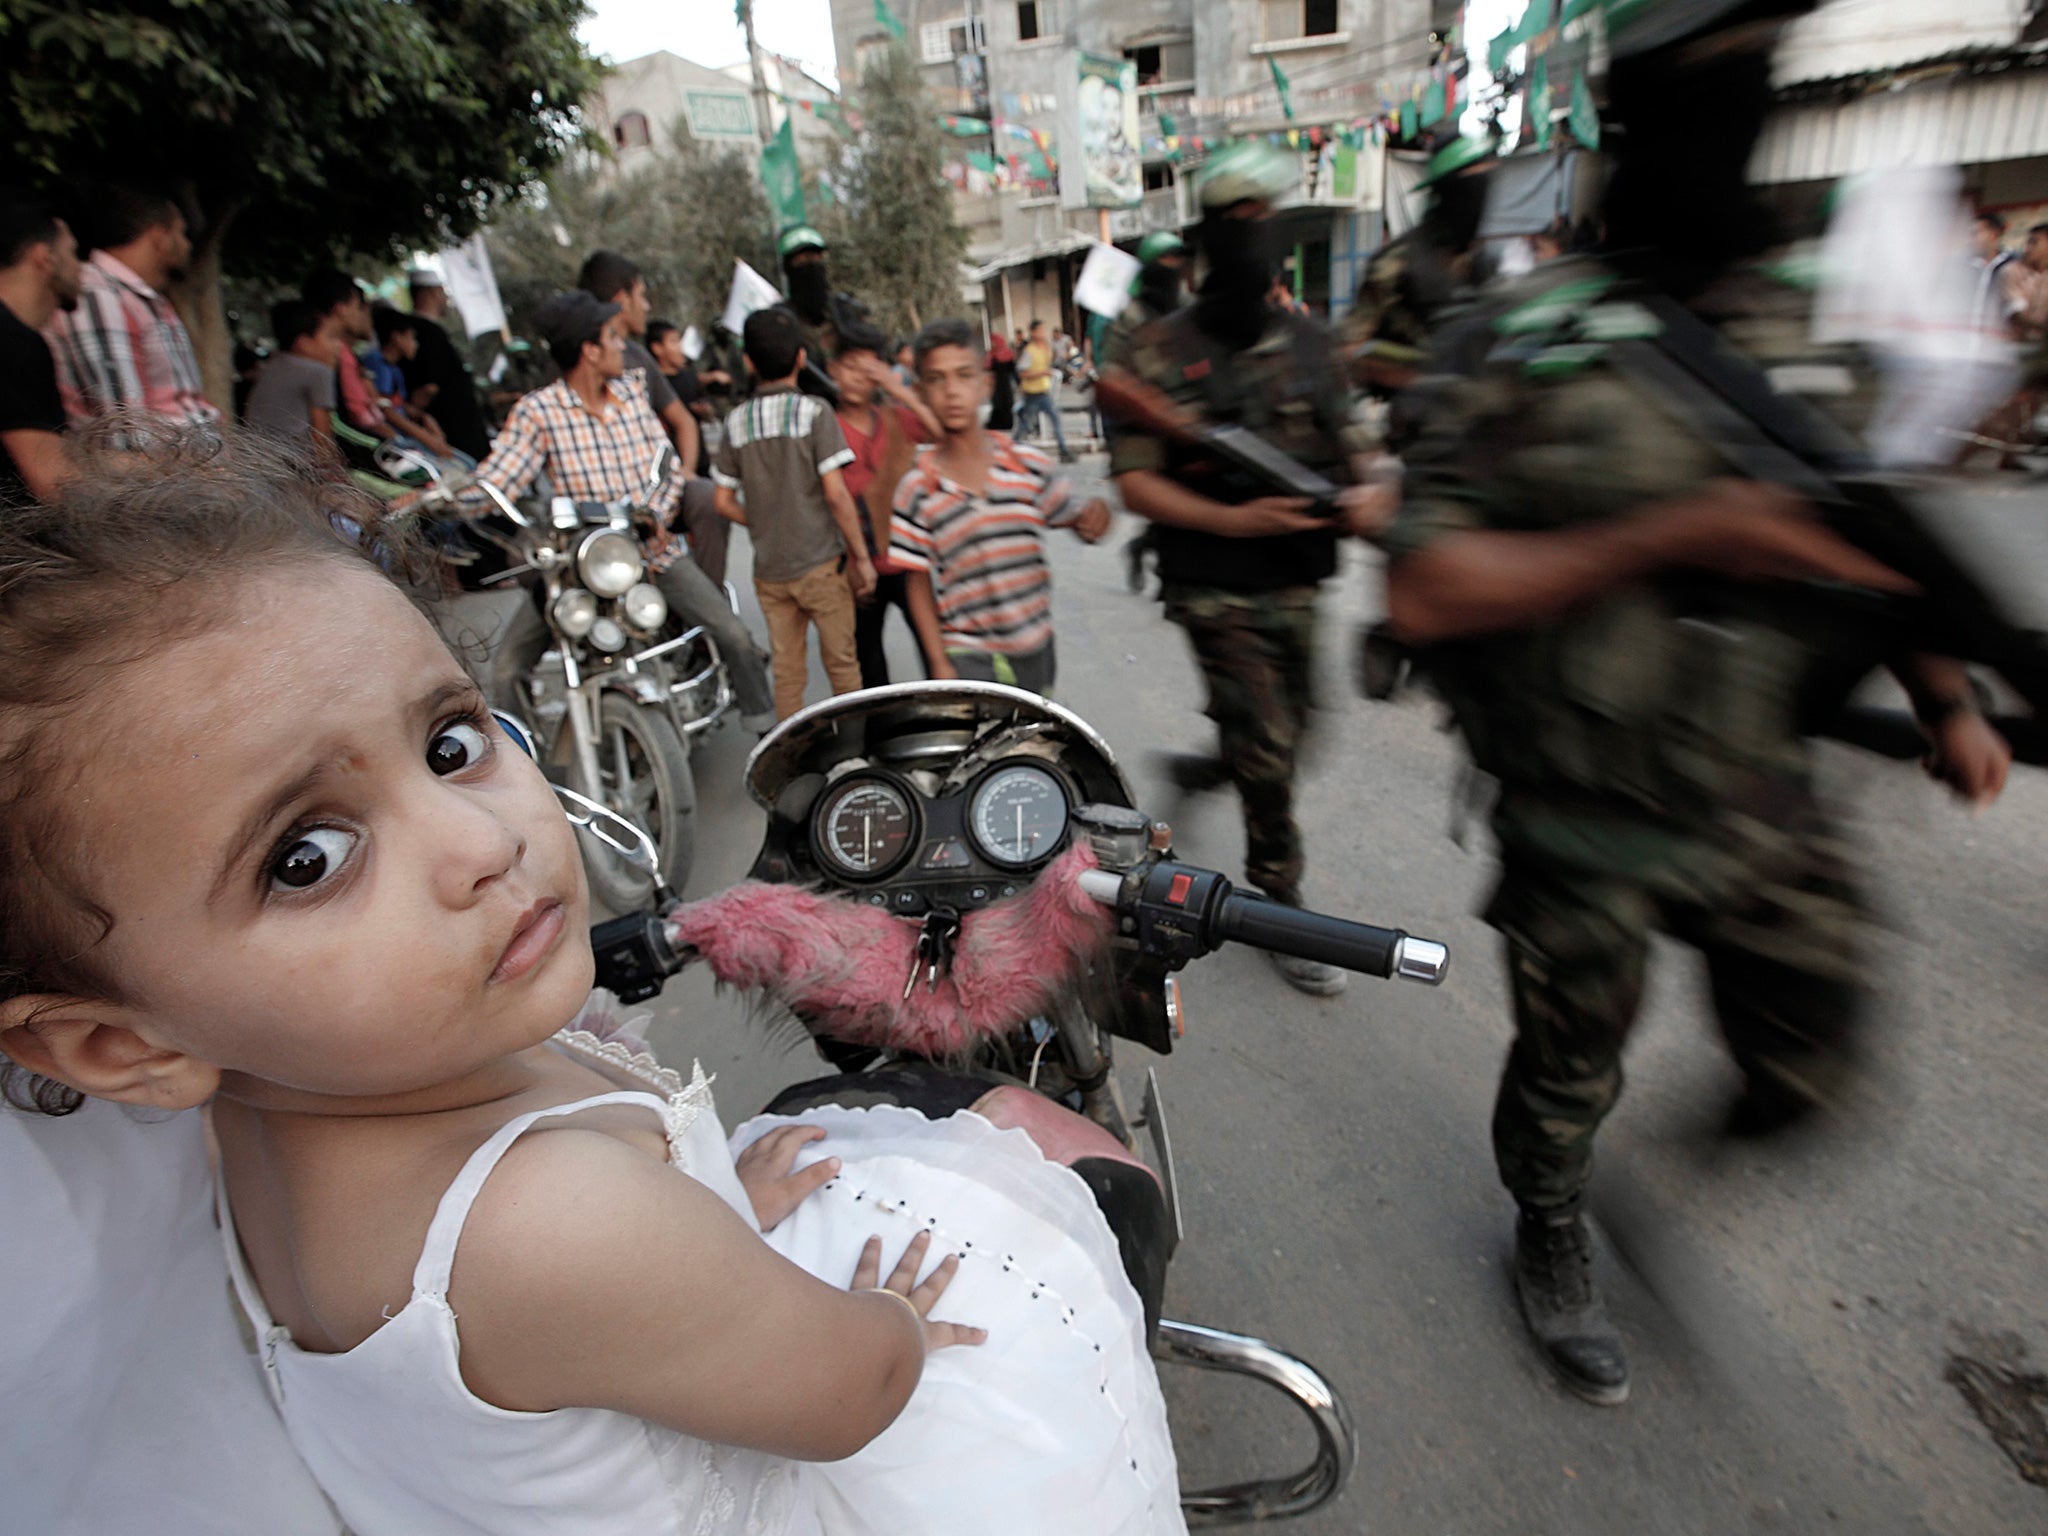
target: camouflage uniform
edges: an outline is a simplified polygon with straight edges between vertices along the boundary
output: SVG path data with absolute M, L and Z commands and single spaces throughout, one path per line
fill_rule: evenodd
M 1298 901 L 1303 869 L 1301 842 L 1293 817 L 1293 783 L 1312 708 L 1316 600 L 1319 582 L 1335 571 L 1337 530 L 1261 539 L 1226 538 L 1160 524 L 1154 529 L 1167 616 L 1186 631 L 1208 686 L 1207 712 L 1217 725 L 1222 769 L 1239 790 L 1245 813 L 1248 881 L 1278 900 Z M 1341 483 L 1351 480 L 1348 453 L 1366 448 L 1349 421 L 1349 399 L 1337 373 L 1328 334 L 1311 320 L 1275 310 L 1255 345 L 1233 354 L 1200 333 L 1188 308 L 1134 332 L 1125 364 L 1135 376 L 1196 414 L 1245 426 L 1308 466 Z M 1143 470 L 1161 473 L 1215 500 L 1235 504 L 1265 494 L 1261 487 L 1238 482 L 1192 450 L 1124 423 L 1116 433 L 1111 475 Z
M 1564 1207 L 1586 1183 L 1595 1131 L 1620 1094 L 1622 1049 L 1640 1004 L 1650 935 L 1663 930 L 1703 952 L 1722 1033 L 1755 1090 L 1818 1100 L 1839 1084 L 1867 996 L 1862 979 L 1868 919 L 1847 851 L 1815 800 L 1796 723 L 1797 691 L 1810 657 L 1797 641 L 1695 583 L 1666 578 L 1622 588 L 1525 629 L 1443 643 L 1428 654 L 1428 673 L 1450 704 L 1477 766 L 1499 782 L 1494 819 L 1503 868 L 1485 917 L 1506 939 L 1516 1027 L 1496 1106 L 1492 1135 L 1502 1181 L 1525 1206 Z M 1549 264 L 1446 332 L 1433 356 L 1463 363 L 1432 382 L 1407 456 L 1406 503 L 1383 542 L 1395 563 L 1465 529 L 1541 531 L 1619 518 L 1738 470 L 1608 360 L 1607 347 L 1656 321 L 1615 294 L 1612 273 L 1588 260 Z M 1806 347 L 1802 295 L 1743 277 L 1706 309 L 1724 336 L 1767 365 Z
M 1412 230 L 1381 247 L 1370 260 L 1351 308 L 1337 325 L 1340 344 L 1352 358 L 1407 369 L 1419 367 L 1427 355 L 1431 330 L 1437 315 L 1463 293 L 1462 263 L 1446 256 L 1418 230 Z

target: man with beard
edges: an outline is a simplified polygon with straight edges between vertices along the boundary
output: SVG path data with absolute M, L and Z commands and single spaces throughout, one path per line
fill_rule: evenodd
M 173 428 L 218 424 L 222 413 L 207 400 L 189 336 L 165 289 L 183 277 L 193 251 L 185 215 L 174 199 L 152 190 L 113 185 L 92 195 L 89 233 L 94 252 L 81 270 L 78 303 L 57 315 L 45 333 L 56 361 L 60 390 L 69 419 L 79 426 L 113 414 L 141 418 Z
M 1752 1135 L 1778 1130 L 1843 1097 L 1868 1006 L 1869 920 L 1846 846 L 1817 799 L 1795 718 L 1807 647 L 1742 600 L 1740 582 L 1807 577 L 1896 592 L 1907 583 L 1824 528 L 1790 491 L 1742 475 L 1683 406 L 1629 373 L 1644 347 L 1671 348 L 1700 320 L 1758 368 L 1816 362 L 1804 299 L 1758 261 L 1773 241 L 1770 217 L 1746 185 L 1745 169 L 1770 104 L 1770 53 L 1778 28 L 1810 0 L 1659 0 L 1610 8 L 1609 112 L 1622 126 L 1606 212 L 1608 255 L 1547 263 L 1443 330 L 1431 357 L 1462 359 L 1463 376 L 1433 392 L 1406 458 L 1405 502 L 1388 534 L 1388 615 L 1401 640 L 1430 646 L 1429 666 L 1479 769 L 1493 777 L 1501 873 L 1485 917 L 1505 938 L 1515 1029 L 1491 1122 L 1496 1168 L 1518 1207 L 1513 1275 L 1524 1321 L 1541 1356 L 1569 1390 L 1595 1404 L 1620 1404 L 1630 1388 L 1626 1352 L 1593 1284 L 1591 1234 L 1582 1208 L 1596 1130 L 1622 1091 L 1622 1051 L 1641 1002 L 1652 935 L 1663 931 L 1702 952 L 1717 1021 L 1743 1077 L 1728 1129 Z M 1960 666 L 1916 656 L 1898 664 L 1929 745 L 1929 771 L 1978 806 L 2000 792 L 2011 752 L 1978 713 Z
M 1290 188 L 1299 171 L 1290 157 L 1258 140 L 1226 146 L 1205 168 L 1199 189 L 1203 216 L 1196 235 L 1208 269 L 1197 300 L 1136 334 L 1126 368 L 1112 368 L 1103 381 L 1104 408 L 1120 414 L 1110 467 L 1127 508 L 1153 522 L 1167 617 L 1185 630 L 1208 686 L 1208 713 L 1219 729 L 1218 757 L 1182 761 L 1178 775 L 1186 789 L 1235 784 L 1244 805 L 1248 881 L 1275 900 L 1299 905 L 1304 866 L 1301 836 L 1293 818 L 1293 784 L 1311 709 L 1318 585 L 1334 573 L 1339 535 L 1374 533 L 1392 508 L 1388 493 L 1353 483 L 1331 517 L 1312 515 L 1306 501 L 1256 493 L 1173 431 L 1175 414 L 1237 424 L 1338 483 L 1363 481 L 1366 444 L 1350 424 L 1349 402 L 1328 333 L 1307 317 L 1269 307 L 1265 298 L 1278 266 L 1269 223 L 1273 200 Z M 1271 956 L 1286 982 L 1313 995 L 1334 995 L 1345 987 L 1344 972 L 1314 962 Z M 1160 403 L 1156 408 L 1130 410 L 1134 394 Z
M 14 191 L 0 190 L 0 506 L 25 495 L 47 503 L 70 472 L 61 435 L 67 423 L 50 350 L 39 333 L 59 311 L 73 307 L 78 300 L 81 276 L 76 240 L 68 226 L 43 204 Z
M 445 326 L 451 307 L 446 286 L 439 274 L 428 268 L 412 268 L 407 277 L 417 345 L 415 355 L 400 365 L 409 394 L 419 410 L 432 413 L 450 445 L 479 462 L 490 453 L 491 438 L 472 377 Z
M 783 305 L 799 319 L 806 361 L 798 382 L 799 392 L 817 396 L 838 408 L 838 392 L 829 373 L 829 361 L 838 355 L 841 328 L 867 320 L 867 308 L 849 295 L 832 291 L 826 264 L 827 246 L 821 234 L 809 226 L 796 226 L 784 232 L 777 244 L 790 295 Z

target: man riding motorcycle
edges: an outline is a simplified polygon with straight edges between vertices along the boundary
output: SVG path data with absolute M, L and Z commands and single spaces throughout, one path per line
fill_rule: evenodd
M 755 643 L 722 591 L 696 566 L 684 541 L 668 530 L 683 495 L 682 477 L 669 476 L 649 495 L 646 488 L 667 444 L 660 420 L 647 408 L 644 382 L 625 373 L 624 328 L 618 304 L 599 301 L 583 290 L 559 293 L 543 304 L 535 320 L 563 377 L 523 398 L 513 409 L 478 477 L 515 500 L 544 472 L 556 494 L 592 501 L 643 500 L 654 525 L 643 534 L 650 572 L 675 615 L 712 633 L 728 666 L 746 729 L 768 730 L 775 718 L 766 666 Z M 500 678 L 521 675 L 544 647 L 548 631 L 539 613 L 527 608 L 493 663 Z M 459 492 L 456 505 L 465 518 L 488 511 L 492 504 L 479 485 Z

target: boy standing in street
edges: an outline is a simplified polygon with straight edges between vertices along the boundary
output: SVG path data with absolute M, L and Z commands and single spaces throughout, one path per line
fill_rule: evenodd
M 743 341 L 747 361 L 760 383 L 753 398 L 730 413 L 711 467 L 718 513 L 748 528 L 753 542 L 756 593 L 770 632 L 777 717 L 784 720 L 802 708 L 807 676 L 807 631 L 816 626 L 823 663 L 835 695 L 861 689 L 855 639 L 855 601 L 872 595 L 877 577 L 863 540 L 857 508 L 840 471 L 854 460 L 832 409 L 823 401 L 797 392 L 796 381 L 806 361 L 797 320 L 786 309 L 759 310 L 745 322 Z
M 843 469 L 846 483 L 862 515 L 866 546 L 877 568 L 878 580 L 875 598 L 860 607 L 856 616 L 857 654 L 864 687 L 879 687 L 891 681 L 882 637 L 889 608 L 900 608 L 915 634 L 903 572 L 890 557 L 890 522 L 895 488 L 911 465 L 918 445 L 934 441 L 939 425 L 919 396 L 902 385 L 894 368 L 884 361 L 885 338 L 863 321 L 843 326 L 830 372 L 839 395 L 837 417 L 854 460 Z
M 910 612 L 934 678 L 994 681 L 1049 694 L 1056 673 L 1049 578 L 1041 542 L 1044 527 L 1071 527 L 1085 542 L 1097 542 L 1111 527 L 1111 510 L 1099 497 L 1077 508 L 1068 485 L 1043 453 L 983 428 L 979 417 L 990 383 L 978 343 L 964 320 L 941 320 L 921 331 L 913 350 L 921 392 L 940 429 L 936 445 L 923 450 L 897 489 L 891 535 L 891 559 L 906 570 Z

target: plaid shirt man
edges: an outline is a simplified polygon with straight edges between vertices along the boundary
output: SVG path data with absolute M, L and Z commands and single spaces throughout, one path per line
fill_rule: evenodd
M 45 334 L 56 360 L 60 393 L 68 416 L 77 425 L 120 413 L 178 427 L 218 424 L 221 413 L 204 397 L 199 371 L 187 331 L 172 304 L 116 258 L 100 250 L 81 269 L 81 291 L 75 310 L 54 316 Z M 116 446 L 132 446 L 126 434 L 116 435 Z
M 685 490 L 683 476 L 670 475 L 649 500 L 648 477 L 668 440 L 662 424 L 649 407 L 646 384 L 640 375 L 630 372 L 606 382 L 612 405 L 602 418 L 593 415 L 564 378 L 524 396 L 511 411 L 491 453 L 477 471 L 477 479 L 488 481 L 516 501 L 544 470 L 556 494 L 591 501 L 630 500 L 647 506 L 663 527 L 648 545 L 652 570 L 662 571 L 686 550 L 682 541 L 665 530 Z M 457 497 L 462 507 L 483 510 L 491 505 L 486 494 L 473 486 Z

